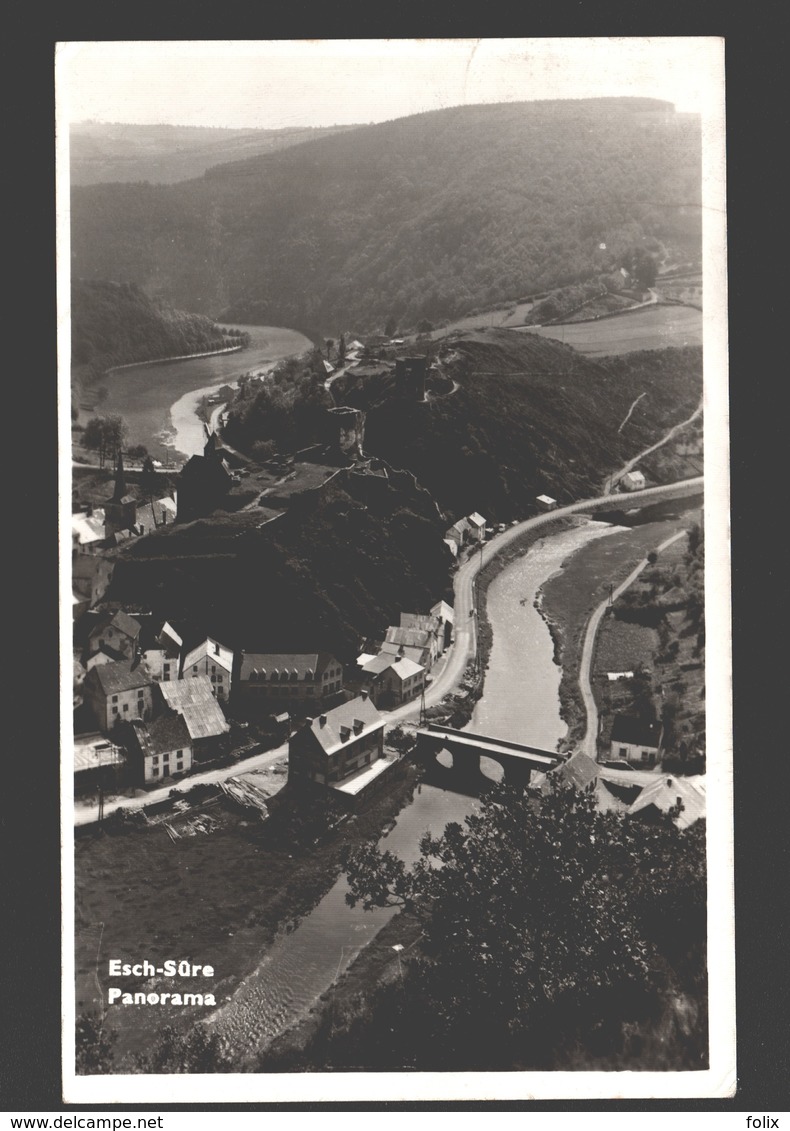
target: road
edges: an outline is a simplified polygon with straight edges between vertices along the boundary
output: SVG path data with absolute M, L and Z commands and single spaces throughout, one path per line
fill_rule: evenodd
M 129 809 L 138 808 L 167 800 L 173 788 L 186 791 L 198 784 L 214 784 L 232 777 L 268 766 L 280 759 L 287 758 L 288 746 L 287 742 L 271 750 L 258 754 L 227 767 L 190 775 L 177 783 L 173 783 L 131 798 L 122 796 L 106 800 L 104 807 L 105 819 L 120 808 Z M 79 826 L 96 822 L 98 818 L 98 804 L 75 801 L 75 825 Z
M 635 507 L 639 502 L 679 497 L 696 493 L 703 486 L 703 476 L 672 484 L 630 493 L 625 497 L 621 494 L 605 495 L 595 499 L 581 501 L 523 521 L 490 539 L 463 561 L 457 570 L 454 581 L 454 609 L 455 631 L 453 643 L 436 670 L 436 678 L 426 691 L 425 707 L 435 706 L 459 685 L 469 662 L 476 654 L 476 618 L 473 614 L 475 585 L 480 570 L 511 543 L 527 532 L 551 527 L 557 520 L 567 516 L 593 511 L 609 505 Z M 288 744 L 284 743 L 277 748 L 252 757 L 229 767 L 191 775 L 176 787 L 185 790 L 199 783 L 213 783 L 269 765 L 288 754 Z M 120 797 L 105 801 L 105 818 L 120 808 L 134 808 L 165 800 L 174 786 L 170 785 L 134 798 Z M 420 700 L 415 700 L 386 714 L 387 723 L 391 725 L 418 719 L 420 711 Z M 98 805 L 77 803 L 75 807 L 75 824 L 79 826 L 98 820 Z M 636 572 L 622 586 L 629 584 Z
M 597 759 L 598 713 L 591 682 L 591 671 L 596 637 L 601 620 L 610 602 L 608 598 L 596 608 L 588 623 L 580 661 L 579 684 L 587 718 L 586 732 L 580 749 L 593 760 Z M 646 556 L 632 571 L 620 585 L 613 589 L 611 599 L 612 603 L 625 591 L 648 565 Z M 687 531 L 679 531 L 656 547 L 655 553 L 660 553 L 670 545 L 685 535 Z
M 490 539 L 480 550 L 475 550 L 458 568 L 454 581 L 454 604 L 455 636 L 442 669 L 425 693 L 425 707 L 435 706 L 459 684 L 468 663 L 476 653 L 476 617 L 472 615 L 474 588 L 479 571 L 507 546 L 527 532 L 549 527 L 559 518 L 592 511 L 610 505 L 621 509 L 625 504 L 630 508 L 641 502 L 680 497 L 695 493 L 704 485 L 702 476 L 669 485 L 650 488 L 630 493 L 626 496 L 617 493 L 575 503 L 523 521 Z M 420 701 L 413 701 L 388 713 L 388 721 L 395 723 L 415 720 L 420 714 Z
M 673 426 L 662 439 L 640 452 L 607 479 L 604 488 L 607 492 L 639 463 L 643 458 L 667 443 L 681 430 L 691 423 L 702 413 L 704 397 L 701 397 L 697 407 L 690 417 Z M 636 400 L 629 411 L 629 417 L 636 402 Z M 623 426 L 621 425 L 619 431 Z

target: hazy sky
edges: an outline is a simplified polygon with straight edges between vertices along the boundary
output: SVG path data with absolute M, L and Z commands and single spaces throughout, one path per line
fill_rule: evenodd
M 376 122 L 452 105 L 537 99 L 629 95 L 656 97 L 674 102 L 679 110 L 703 111 L 723 99 L 723 41 L 714 37 L 500 39 L 104 42 L 59 44 L 57 55 L 56 90 L 59 117 L 64 121 L 97 121 L 270 128 Z

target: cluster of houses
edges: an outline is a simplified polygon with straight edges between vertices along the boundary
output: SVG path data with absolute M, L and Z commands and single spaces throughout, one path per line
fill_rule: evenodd
M 146 616 L 135 617 L 122 610 L 98 614 L 90 628 L 81 656 L 85 674 L 81 688 L 84 723 L 97 729 L 77 735 L 75 770 L 77 784 L 91 784 L 91 771 L 125 761 L 133 784 L 145 784 L 190 771 L 195 762 L 209 759 L 216 753 L 218 742 L 230 729 L 221 705 L 229 698 L 233 658 L 232 652 L 210 637 L 186 652 L 181 637 L 167 621 L 155 628 Z M 126 756 L 117 757 L 122 747 Z
M 78 655 L 84 675 L 80 689 L 81 721 L 75 747 L 75 772 L 78 786 L 91 787 L 100 768 L 125 766 L 131 784 L 145 785 L 190 772 L 197 764 L 212 760 L 230 727 L 224 711 L 232 701 L 234 712 L 249 719 L 270 719 L 290 731 L 292 718 L 307 719 L 323 749 L 336 731 L 338 759 L 323 774 L 324 783 L 341 781 L 381 757 L 384 720 L 378 712 L 420 698 L 430 669 L 452 640 L 453 609 L 442 600 L 427 614 L 401 613 L 401 625 L 389 627 L 377 653 L 363 653 L 346 683 L 343 665 L 331 652 L 297 653 L 236 652 L 209 636 L 188 650 L 170 622 L 154 622 L 150 614 L 113 610 L 92 612 L 83 620 L 83 643 Z M 361 719 L 365 736 L 378 735 L 374 746 L 359 747 Z M 359 749 L 359 758 L 347 756 L 350 749 Z M 331 720 L 328 731 L 320 720 Z M 296 739 L 296 751 L 306 739 Z
M 391 709 L 422 696 L 431 670 L 438 659 L 449 647 L 452 641 L 454 617 L 453 609 L 443 600 L 433 606 L 428 614 L 401 613 L 399 626 L 389 626 L 376 652 L 364 652 L 357 658 L 358 678 L 375 705 L 384 709 Z

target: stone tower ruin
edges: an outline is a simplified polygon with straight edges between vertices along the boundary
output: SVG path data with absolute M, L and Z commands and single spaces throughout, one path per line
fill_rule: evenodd
M 348 406 L 342 406 L 328 410 L 330 419 L 330 441 L 334 455 L 347 460 L 355 460 L 363 457 L 363 447 L 365 420 L 365 413 L 361 410 Z
M 421 401 L 425 400 L 425 387 L 427 363 L 427 356 L 397 358 L 395 363 L 396 367 L 396 386 L 400 395 L 410 400 Z

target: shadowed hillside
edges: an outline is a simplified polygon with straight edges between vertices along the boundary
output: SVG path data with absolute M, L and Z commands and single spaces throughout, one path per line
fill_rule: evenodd
M 200 179 L 175 185 L 119 184 L 76 187 L 73 194 L 72 249 L 75 272 L 85 277 L 130 280 L 182 307 L 250 323 L 285 325 L 330 334 L 352 324 L 360 333 L 394 319 L 402 325 L 457 316 L 488 305 L 588 277 L 610 267 L 625 250 L 647 236 L 697 255 L 700 241 L 700 158 L 698 117 L 675 114 L 669 104 L 646 99 L 602 99 L 457 107 L 349 130 L 268 155 L 213 168 Z

